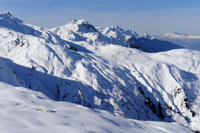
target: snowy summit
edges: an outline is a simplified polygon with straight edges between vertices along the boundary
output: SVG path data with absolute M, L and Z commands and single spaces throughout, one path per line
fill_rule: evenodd
M 18 133 L 37 132 L 126 132 L 186 132 L 200 131 L 200 59 L 200 51 L 190 50 L 169 42 L 156 39 L 147 34 L 141 34 L 136 31 L 123 29 L 118 26 L 104 27 L 96 27 L 84 20 L 74 20 L 67 24 L 56 28 L 48 29 L 28 24 L 6 12 L 1 12 L 0 15 L 0 108 L 0 126 L 2 132 L 14 132 Z

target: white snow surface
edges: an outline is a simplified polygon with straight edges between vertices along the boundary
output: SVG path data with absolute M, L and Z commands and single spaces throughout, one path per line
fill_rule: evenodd
M 121 28 L 120 27 L 116 25 L 109 27 L 96 27 L 96 28 L 88 22 L 84 20 L 74 20 L 69 23 L 65 25 L 55 28 L 49 29 L 50 31 L 59 36 L 64 40 L 71 42 L 71 41 L 80 42 L 86 42 L 86 43 L 91 45 L 100 46 L 110 44 L 119 45 L 127 47 L 135 48 L 148 52 L 157 52 L 166 51 L 174 49 L 179 49 L 184 47 L 182 47 L 177 45 L 169 42 L 156 39 L 152 37 L 145 33 L 141 34 L 136 31 L 132 30 L 128 30 Z
M 152 39 L 154 38 L 149 35 L 145 33 L 144 34 L 140 34 L 139 32 L 132 30 L 126 30 L 122 28 L 118 27 L 120 26 L 114 25 L 110 27 L 98 27 L 96 28 L 104 34 L 104 35 L 115 38 L 119 38 L 125 40 L 126 40 L 132 37 L 139 38 L 143 37 L 145 38 Z
M 155 122 L 134 120 L 132 119 L 126 119 L 120 116 L 109 113 L 105 111 L 93 109 L 89 109 L 80 105 L 64 102 L 53 101 L 43 94 L 39 92 L 29 90 L 29 89 L 22 87 L 13 86 L 0 81 L 0 127 L 2 133 L 40 133 L 65 133 L 69 132 L 74 133 L 87 133 L 91 132 L 104 133 L 112 133 L 110 132 L 120 133 L 124 132 L 128 133 L 147 132 L 156 132 L 171 133 L 176 132 L 189 133 L 193 131 L 175 123 Z
M 50 30 L 27 24 L 6 12 L 0 12 L 0 22 L 5 22 L 0 24 L 0 86 L 1 92 L 0 113 L 2 129 L 6 132 L 18 131 L 25 132 L 50 132 L 61 132 L 68 130 L 75 132 L 189 132 L 191 131 L 178 124 L 181 124 L 195 131 L 200 130 L 200 95 L 200 51 L 184 49 L 178 49 L 162 52 L 151 53 L 143 52 L 137 49 L 129 48 L 123 41 L 123 36 L 119 36 L 119 38 L 114 40 L 99 30 L 102 28 L 96 28 L 84 20 L 74 20 L 68 24 L 57 28 L 50 29 Z M 120 35 L 127 34 L 122 32 Z M 9 125 L 17 125 L 11 127 Z

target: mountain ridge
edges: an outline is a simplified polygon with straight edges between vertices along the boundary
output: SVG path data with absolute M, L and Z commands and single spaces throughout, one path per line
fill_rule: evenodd
M 187 48 L 195 50 L 200 50 L 200 36 L 188 35 L 187 36 L 184 32 L 183 34 L 179 33 L 178 34 L 172 33 L 167 33 L 163 34 L 160 38 L 159 36 L 158 39 L 169 41 L 171 42 Z
M 167 121 L 174 121 L 195 130 L 200 130 L 198 126 L 199 122 L 199 98 L 200 75 L 199 71 L 200 67 L 199 52 L 185 49 L 179 49 L 180 47 L 166 49 L 164 45 L 168 46 L 168 42 L 162 46 L 163 41 L 159 41 L 155 42 L 155 39 L 150 39 L 142 37 L 130 37 L 133 39 L 128 43 L 129 38 L 124 37 L 126 33 L 115 32 L 120 36 L 109 37 L 104 30 L 100 31 L 96 28 L 84 20 L 73 21 L 66 25 L 59 28 L 49 29 L 35 28 L 43 34 L 32 34 L 23 30 L 19 31 L 6 28 L 0 28 L 0 56 L 15 72 L 18 77 L 23 80 L 29 89 L 42 92 L 54 100 L 71 102 L 85 106 L 94 109 L 100 109 L 129 118 L 142 120 Z M 131 47 L 131 43 L 136 42 L 142 47 L 136 49 Z M 143 52 L 148 45 L 153 50 L 148 52 Z M 155 49 L 150 44 L 156 44 L 161 48 Z M 28 25 L 31 29 L 35 26 Z M 116 26 L 112 28 L 121 29 Z

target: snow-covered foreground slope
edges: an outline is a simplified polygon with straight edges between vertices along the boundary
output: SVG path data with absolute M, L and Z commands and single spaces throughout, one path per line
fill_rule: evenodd
M 175 123 L 155 122 L 142 121 L 130 119 L 126 119 L 120 116 L 109 113 L 105 111 L 93 109 L 86 108 L 79 105 L 71 104 L 73 103 L 54 101 L 52 100 L 41 92 L 37 92 L 20 86 L 24 85 L 20 78 L 13 71 L 4 61 L 0 59 L 0 120 L 1 118 L 0 124 L 1 132 L 5 133 L 9 133 L 13 132 L 18 133 L 36 133 L 48 133 L 75 132 L 80 133 L 89 132 L 116 132 L 114 133 L 123 132 L 131 133 L 135 132 L 179 132 L 179 131 L 187 133 L 192 132 L 192 131 L 186 128 Z
M 175 123 L 158 122 L 154 122 L 142 121 L 130 119 L 126 119 L 120 116 L 109 113 L 101 110 L 91 109 L 74 104 L 66 102 L 53 101 L 47 96 L 40 92 L 33 91 L 29 89 L 19 86 L 23 86 L 21 79 L 15 75 L 13 71 L 4 61 L 0 59 L 0 120 L 1 118 L 0 124 L 1 132 L 5 133 L 9 133 L 13 132 L 18 133 L 36 133 L 50 133 L 57 132 L 55 133 L 72 132 L 82 133 L 87 132 L 100 132 L 98 133 L 107 132 L 116 132 L 114 133 L 127 132 L 133 133 L 142 132 L 182 132 L 188 133 L 192 131 L 182 126 Z M 9 78 L 5 77 L 9 75 Z
M 4 80 L 9 79 L 6 73 L 1 81 L 8 84 L 16 86 L 22 86 L 32 90 L 41 92 L 48 96 L 51 100 L 63 101 L 79 104 L 93 109 L 98 109 L 108 111 L 111 113 L 129 118 L 141 120 L 166 121 L 176 122 L 195 130 L 200 130 L 199 126 L 200 122 L 200 75 L 199 71 L 200 67 L 200 52 L 191 50 L 181 49 L 155 53 L 146 53 L 137 49 L 129 48 L 128 43 L 122 44 L 124 38 L 120 36 L 121 38 L 108 37 L 104 32 L 101 32 L 84 20 L 73 21 L 65 26 L 49 30 L 35 27 L 30 25 L 28 29 L 34 29 L 36 33 L 42 34 L 33 34 L 19 30 L 13 29 L 10 26 L 4 25 L 0 29 L 0 56 L 2 61 L 7 63 L 17 79 L 12 82 Z M 14 21 L 17 26 L 24 25 L 28 25 L 23 22 L 19 23 L 12 19 L 7 20 Z M 163 49 L 161 41 L 160 44 L 153 45 L 147 44 L 152 48 L 159 45 Z M 2 13 L 3 18 L 9 17 L 7 13 Z M 52 101 L 52 105 L 58 103 Z M 112 43 L 113 38 L 115 43 Z M 126 33 L 120 35 L 125 35 Z
M 186 128 L 175 123 L 155 122 L 142 121 L 129 119 L 126 119 L 120 116 L 116 116 L 110 113 L 104 111 L 98 110 L 89 109 L 81 106 L 66 102 L 60 102 L 51 100 L 42 93 L 29 90 L 27 88 L 12 86 L 4 83 L 0 80 L 0 128 L 2 133 L 13 133 L 11 132 L 20 133 L 57 133 L 64 133 L 68 132 L 79 133 L 87 133 L 91 132 L 104 133 L 108 133 L 113 132 L 117 133 L 124 132 L 128 133 L 147 132 L 163 132 L 170 133 L 177 132 L 188 133 L 193 131 Z
M 187 48 L 190 49 L 196 50 L 200 50 L 200 36 L 188 35 L 187 35 L 184 33 L 180 34 L 182 33 L 177 33 L 177 32 L 175 33 L 166 33 L 162 35 L 159 39 L 160 39 L 172 42 L 173 43 L 174 43 Z

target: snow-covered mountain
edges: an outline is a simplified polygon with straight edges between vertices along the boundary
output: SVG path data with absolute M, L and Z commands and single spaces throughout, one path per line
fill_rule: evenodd
M 200 52 L 186 49 L 180 49 L 174 44 L 154 39 L 146 34 L 142 35 L 137 32 L 122 29 L 117 26 L 113 26 L 110 28 L 96 28 L 84 20 L 73 21 L 66 25 L 57 28 L 47 29 L 42 28 L 25 23 L 6 12 L 0 12 L 0 56 L 5 68 L 13 72 L 9 72 L 5 71 L 0 81 L 14 86 L 13 91 L 17 87 L 25 87 L 35 91 L 42 92 L 52 100 L 69 102 L 79 104 L 92 109 L 97 109 L 104 110 L 114 114 L 133 119 L 157 121 L 174 122 L 181 124 L 195 130 L 199 130 L 200 118 L 199 114 L 200 110 L 200 58 L 199 60 Z M 142 45 L 137 49 L 133 48 L 134 41 Z M 44 105 L 40 104 L 39 107 L 44 106 L 46 107 L 54 105 Z M 115 121 L 117 118 L 112 117 L 111 121 Z M 142 52 L 148 50 L 155 53 Z M 42 93 L 30 92 L 34 95 Z M 9 79 L 7 75 L 13 75 Z M 58 101 L 59 109 L 62 109 Z M 115 126 L 121 126 L 118 122 Z M 166 51 L 157 53 L 156 51 Z M 11 26 L 14 22 L 15 26 Z M 68 102 L 65 106 L 69 106 Z M 67 109 L 63 106 L 63 110 Z M 89 109 L 85 109 L 87 113 Z
M 13 70 L 1 59 L 0 60 L 0 121 L 1 133 L 36 133 L 50 133 L 73 132 L 81 133 L 96 132 L 125 132 L 129 133 L 136 132 L 179 132 L 188 133 L 192 132 L 192 131 L 180 125 L 175 123 L 155 122 L 145 121 L 130 119 L 126 119 L 120 116 L 117 116 L 105 111 L 95 109 L 91 109 L 67 102 L 54 101 L 48 98 L 47 96 L 40 92 L 32 91 L 26 88 L 21 84 L 19 84 L 20 79 L 15 74 Z
M 174 32 L 176 33 L 166 33 L 164 34 L 160 37 L 158 38 L 160 39 L 172 42 L 173 43 L 180 45 L 180 46 L 195 50 L 200 50 L 200 36 L 188 35 L 187 35 L 184 33 L 180 33 Z
M 154 38 L 145 33 L 141 34 L 136 31 L 132 30 L 127 30 L 123 29 L 116 25 L 109 27 L 96 27 L 96 28 L 88 22 L 84 20 L 74 20 L 69 23 L 65 25 L 55 28 L 50 29 L 50 32 L 51 31 L 59 36 L 63 39 L 69 41 L 76 41 L 80 42 L 84 41 L 92 45 L 96 45 L 96 46 L 108 44 L 113 44 L 118 45 L 135 48 L 139 49 L 146 52 L 158 52 L 170 50 L 174 49 L 178 49 L 182 48 L 182 47 L 172 43 L 166 41 L 162 41 Z
M 174 49 L 178 49 L 183 48 L 179 46 L 166 41 L 163 41 L 156 39 L 145 33 L 143 34 L 138 33 L 137 31 L 131 30 L 126 30 L 115 25 L 116 26 L 106 27 L 101 27 L 97 28 L 103 35 L 108 37 L 112 40 L 112 44 L 119 44 L 119 42 L 121 42 L 125 44 L 125 46 L 128 46 L 132 48 L 136 48 L 146 52 L 158 52 L 170 50 Z

